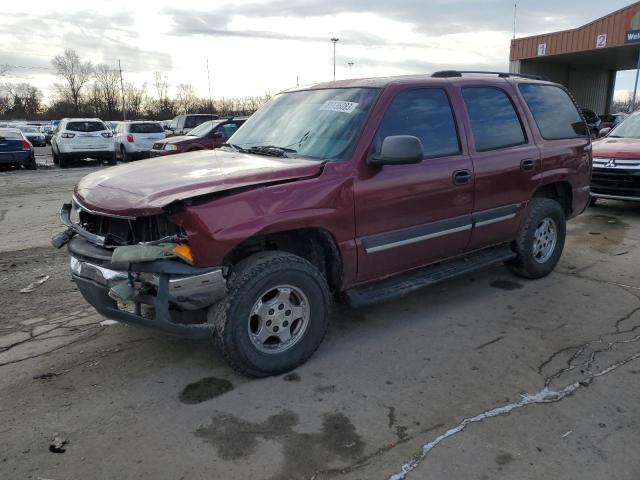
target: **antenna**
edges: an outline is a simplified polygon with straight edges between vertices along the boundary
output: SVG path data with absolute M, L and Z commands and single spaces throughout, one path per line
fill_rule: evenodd
M 214 113 L 213 110 L 213 106 L 211 94 L 211 85 L 210 80 L 209 63 L 208 58 L 207 56 L 206 63 L 207 73 L 208 85 L 209 105 L 212 114 Z

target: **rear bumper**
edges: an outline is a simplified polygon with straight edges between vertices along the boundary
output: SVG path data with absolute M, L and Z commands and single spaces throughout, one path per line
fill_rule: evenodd
M 103 316 L 122 322 L 151 328 L 173 335 L 192 338 L 208 338 L 212 336 L 213 330 L 211 324 L 187 324 L 175 322 L 172 316 L 172 310 L 195 310 L 206 307 L 223 298 L 227 293 L 226 281 L 223 268 L 197 268 L 177 261 L 167 260 L 121 265 L 110 264 L 111 251 L 94 245 L 82 238 L 77 237 L 68 242 L 71 275 L 83 297 Z
M 87 158 L 104 159 L 111 159 L 114 154 L 114 150 L 107 150 L 93 151 L 89 150 L 87 151 L 72 151 L 68 152 L 64 151 L 60 151 L 59 157 L 70 160 L 78 160 Z
M 5 153 L 0 152 L 0 164 L 6 164 L 21 163 L 26 162 L 30 159 L 31 155 L 31 150 L 26 150 L 24 151 Z

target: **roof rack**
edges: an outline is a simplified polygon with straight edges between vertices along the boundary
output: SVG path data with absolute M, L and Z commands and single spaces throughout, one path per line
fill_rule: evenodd
M 501 78 L 517 77 L 538 80 L 546 80 L 546 78 L 540 75 L 505 72 L 483 71 L 469 71 L 447 70 L 439 71 L 433 73 L 430 77 L 436 78 L 440 78 L 461 77 L 465 74 L 479 74 L 496 75 Z

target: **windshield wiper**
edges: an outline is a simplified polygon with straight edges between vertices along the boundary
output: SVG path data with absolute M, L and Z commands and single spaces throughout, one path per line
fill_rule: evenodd
M 297 150 L 289 148 L 284 147 L 280 147 L 269 145 L 261 145 L 259 146 L 253 146 L 244 150 L 250 153 L 256 153 L 270 156 L 281 157 L 287 157 L 287 153 L 296 153 Z

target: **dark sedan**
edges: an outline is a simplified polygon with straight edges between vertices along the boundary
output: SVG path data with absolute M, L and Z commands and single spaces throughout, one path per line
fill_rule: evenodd
M 20 130 L 32 145 L 37 146 L 46 146 L 46 139 L 44 134 L 40 131 L 38 127 L 27 125 L 19 125 L 15 127 Z
M 224 144 L 246 120 L 245 118 L 232 118 L 234 119 L 208 121 L 197 126 L 186 135 L 170 137 L 154 143 L 149 156 L 155 157 L 197 150 L 211 149 L 218 148 Z
M 0 128 L 0 166 L 17 166 L 21 165 L 28 169 L 36 170 L 37 165 L 32 144 L 28 141 L 20 130 L 16 128 Z

